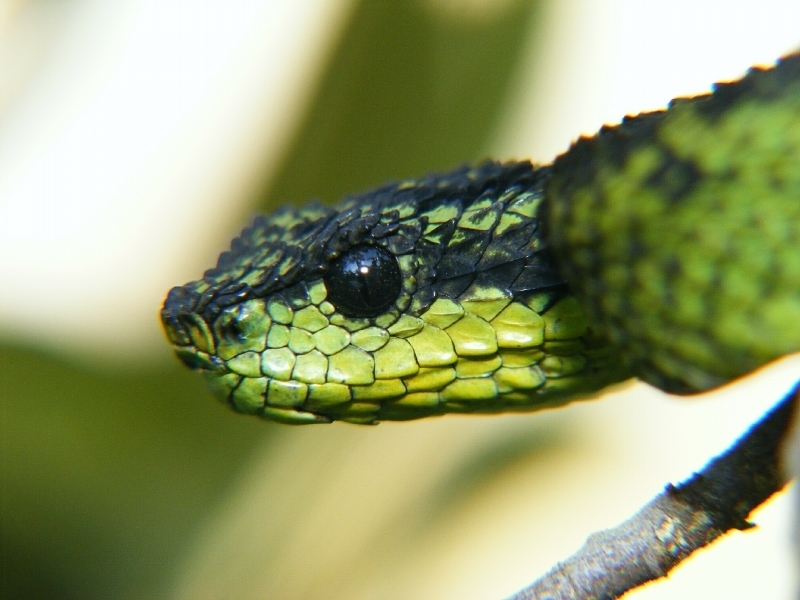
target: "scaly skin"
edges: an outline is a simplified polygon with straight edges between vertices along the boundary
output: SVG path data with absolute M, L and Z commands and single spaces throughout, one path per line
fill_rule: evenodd
M 569 402 L 635 375 L 667 391 L 689 393 L 712 388 L 800 347 L 800 256 L 793 251 L 800 239 L 800 56 L 791 56 L 769 71 L 754 70 L 738 83 L 719 85 L 714 94 L 673 102 L 667 111 L 642 115 L 577 143 L 550 167 L 533 167 L 528 163 L 491 163 L 391 185 L 345 199 L 333 208 L 311 205 L 256 219 L 202 279 L 171 290 L 162 310 L 162 321 L 180 359 L 203 374 L 216 395 L 237 410 L 286 423 L 317 423 L 335 420 L 369 424 L 385 419 L 403 420 L 443 414 L 535 410 Z M 381 248 L 397 259 L 399 293 L 384 311 L 364 318 L 344 315 L 350 292 L 333 289 L 336 260 L 362 247 Z
M 668 392 L 690 393 L 713 388 L 781 356 L 800 350 L 800 85 L 800 55 L 792 55 L 770 70 L 753 69 L 739 82 L 718 85 L 712 95 L 673 101 L 668 110 L 627 119 L 618 127 L 604 129 L 592 139 L 582 139 L 554 162 L 554 173 L 547 185 L 550 239 L 560 258 L 561 269 L 605 336 L 620 348 L 635 375 Z
M 566 402 L 629 377 L 619 358 L 595 333 L 554 267 L 541 231 L 542 186 L 550 169 L 535 169 L 528 163 L 486 163 L 478 167 L 388 186 L 346 199 L 333 209 L 317 205 L 280 211 L 246 229 L 202 280 L 171 290 L 161 314 L 164 325 L 179 357 L 189 366 L 200 370 L 217 396 L 238 410 L 289 423 L 314 423 L 338 420 L 370 424 L 382 419 L 404 420 L 452 412 L 466 413 L 533 410 Z M 324 278 L 331 262 L 354 246 L 380 246 L 396 257 L 402 276 L 401 293 L 389 309 L 372 318 L 348 318 L 331 302 Z

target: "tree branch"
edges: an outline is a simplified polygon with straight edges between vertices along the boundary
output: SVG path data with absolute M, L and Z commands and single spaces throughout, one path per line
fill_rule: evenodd
M 508 600 L 611 600 L 649 581 L 662 577 L 695 551 L 707 545 L 731 529 L 745 530 L 753 526 L 747 519 L 750 512 L 783 487 L 787 481 L 782 468 L 781 447 L 784 435 L 791 425 L 796 399 L 800 393 L 800 383 L 777 405 L 752 427 L 730 448 L 707 464 L 701 471 L 676 487 L 671 484 L 630 519 L 614 528 L 592 534 L 578 552 Z

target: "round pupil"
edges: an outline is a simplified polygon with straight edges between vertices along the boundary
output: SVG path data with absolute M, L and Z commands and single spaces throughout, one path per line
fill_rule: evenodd
M 342 255 L 331 264 L 324 278 L 327 289 L 327 299 L 343 314 L 348 317 L 373 317 L 379 315 L 392 305 L 399 295 L 401 288 L 401 274 L 396 258 L 384 249 L 373 246 L 359 246 Z

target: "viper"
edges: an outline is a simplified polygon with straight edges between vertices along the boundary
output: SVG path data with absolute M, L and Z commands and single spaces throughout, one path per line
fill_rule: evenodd
M 739 81 L 715 85 L 711 94 L 673 100 L 665 110 L 630 117 L 576 142 L 550 165 L 490 162 L 390 184 L 345 198 L 334 207 L 314 203 L 257 217 L 199 280 L 171 289 L 160 312 L 166 334 L 180 360 L 203 375 L 214 395 L 239 411 L 286 423 L 326 423 L 336 420 L 364 424 L 453 413 L 533 411 L 592 396 L 609 385 L 637 377 L 669 393 L 690 394 L 712 389 L 800 347 L 800 54 L 783 58 L 770 68 L 753 68 Z

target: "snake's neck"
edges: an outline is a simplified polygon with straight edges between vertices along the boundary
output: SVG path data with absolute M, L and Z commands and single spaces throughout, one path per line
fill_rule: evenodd
M 582 139 L 556 161 L 546 187 L 548 237 L 561 272 L 602 335 L 619 348 L 635 375 L 670 393 L 690 393 L 710 389 L 745 374 L 782 355 L 800 350 L 800 258 L 800 54 L 785 58 L 773 69 L 753 69 L 741 81 L 717 86 L 713 94 L 673 102 L 667 110 L 627 119 L 618 127 L 606 127 L 595 137 Z

